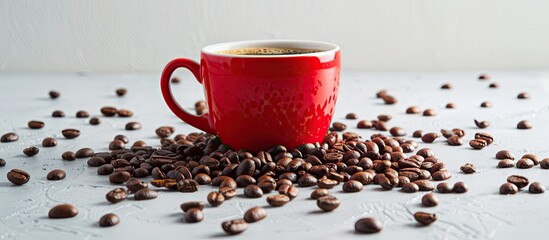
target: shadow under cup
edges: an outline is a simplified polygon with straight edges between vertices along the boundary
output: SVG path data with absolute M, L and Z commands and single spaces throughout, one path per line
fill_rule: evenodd
M 218 134 L 222 142 L 237 150 L 244 149 L 254 152 L 267 149 L 276 145 L 283 145 L 290 149 L 306 143 L 321 142 L 326 134 L 333 115 L 338 94 L 340 69 L 340 54 L 339 47 L 327 42 L 274 40 L 272 41 L 254 41 L 225 43 L 208 46 L 202 50 L 200 66 L 189 64 L 189 59 L 176 59 L 166 66 L 161 82 L 164 97 L 171 110 L 184 121 L 204 131 L 214 134 Z M 169 89 L 169 79 L 172 72 L 178 67 L 187 67 L 203 85 L 210 113 L 197 117 L 186 112 L 178 106 L 172 106 L 173 98 Z M 241 55 L 235 50 L 249 48 L 273 48 L 314 50 L 298 54 L 262 55 Z M 185 64 L 171 64 L 179 60 Z

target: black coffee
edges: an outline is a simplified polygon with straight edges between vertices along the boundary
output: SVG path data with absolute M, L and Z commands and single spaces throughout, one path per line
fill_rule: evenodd
M 289 55 L 302 54 L 320 52 L 320 50 L 311 49 L 289 48 L 285 48 L 263 47 L 259 47 L 257 48 L 243 48 L 227 50 L 220 51 L 216 52 L 222 54 L 245 55 Z

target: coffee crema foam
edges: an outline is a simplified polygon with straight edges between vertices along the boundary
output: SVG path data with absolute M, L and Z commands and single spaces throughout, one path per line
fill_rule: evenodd
M 243 48 L 217 51 L 217 53 L 221 54 L 244 55 L 291 55 L 300 54 L 313 53 L 320 52 L 320 50 L 312 49 L 289 48 L 278 48 L 264 47 L 259 48 Z

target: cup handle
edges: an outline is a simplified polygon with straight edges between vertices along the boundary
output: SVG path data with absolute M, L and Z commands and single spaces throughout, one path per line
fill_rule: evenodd
M 160 86 L 162 93 L 164 99 L 171 111 L 182 120 L 187 123 L 205 132 L 213 134 L 218 134 L 214 127 L 210 125 L 209 120 L 209 113 L 199 116 L 190 113 L 183 109 L 174 99 L 173 95 L 171 91 L 170 82 L 171 76 L 176 69 L 182 67 L 188 69 L 195 77 L 200 84 L 202 84 L 202 80 L 200 74 L 200 65 L 196 62 L 192 60 L 183 58 L 179 58 L 173 60 L 167 64 L 162 73 L 160 82 Z

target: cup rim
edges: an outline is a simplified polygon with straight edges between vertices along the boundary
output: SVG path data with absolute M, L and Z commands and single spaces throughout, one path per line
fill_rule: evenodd
M 299 57 L 332 55 L 341 49 L 338 45 L 331 43 L 319 41 L 303 40 L 251 40 L 247 41 L 239 41 L 220 43 L 209 45 L 202 48 L 201 53 L 213 56 L 239 58 L 288 58 Z M 286 47 L 321 50 L 319 52 L 299 54 L 273 55 L 246 55 L 230 54 L 218 53 L 218 51 L 228 50 L 238 48 L 245 48 L 248 47 Z

